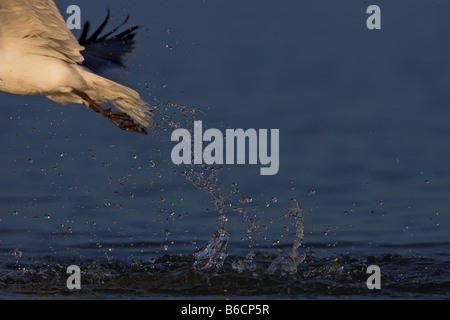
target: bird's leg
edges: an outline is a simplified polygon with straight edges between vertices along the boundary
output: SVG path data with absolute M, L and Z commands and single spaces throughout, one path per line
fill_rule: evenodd
M 134 122 L 129 115 L 123 112 L 117 111 L 111 111 L 111 109 L 105 109 L 102 107 L 85 93 L 76 89 L 72 89 L 73 93 L 81 97 L 88 105 L 92 109 L 96 112 L 99 113 L 120 128 L 120 129 L 139 133 L 147 134 L 147 130 L 143 127 Z

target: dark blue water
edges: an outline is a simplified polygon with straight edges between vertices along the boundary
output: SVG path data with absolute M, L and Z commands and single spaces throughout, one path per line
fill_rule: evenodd
M 450 44 L 447 40 L 449 3 L 433 1 L 380 1 L 382 30 L 367 30 L 367 4 L 360 1 L 170 1 L 144 2 L 104 1 L 100 3 L 79 0 L 83 21 L 103 18 L 109 6 L 113 23 L 119 24 L 127 13 L 132 14 L 130 24 L 139 24 L 139 50 L 127 61 L 132 73 L 123 83 L 133 88 L 154 105 L 158 126 L 147 137 L 121 131 L 87 108 L 77 105 L 61 106 L 42 97 L 19 97 L 0 92 L 1 177 L 0 214 L 0 298 L 80 297 L 125 298 L 262 298 L 266 299 L 333 298 L 367 298 L 448 299 L 450 295 L 450 150 L 449 146 L 450 96 Z M 175 166 L 171 161 L 170 127 L 174 123 L 191 130 L 194 119 L 202 120 L 205 128 L 280 129 L 280 170 L 275 176 L 260 176 L 259 165 L 227 165 L 212 169 L 205 166 Z M 267 270 L 279 255 L 289 252 L 296 238 L 295 218 L 284 215 L 294 197 L 303 209 L 304 237 L 299 252 L 305 256 L 294 274 L 267 274 Z M 210 270 L 195 269 L 195 252 L 205 246 L 220 226 L 217 193 L 223 198 L 223 216 L 229 237 L 219 269 Z M 66 268 L 73 263 L 82 269 L 82 291 L 68 291 Z M 381 290 L 368 290 L 366 268 L 374 264 L 381 268 Z M 202 189 L 185 176 L 194 168 L 194 177 L 211 178 Z M 252 270 L 236 268 L 235 261 L 244 261 L 250 252 Z M 63 12 L 73 1 L 58 1 Z

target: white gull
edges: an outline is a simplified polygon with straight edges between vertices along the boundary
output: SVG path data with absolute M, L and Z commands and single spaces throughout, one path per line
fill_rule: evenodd
M 114 81 L 127 73 L 123 63 L 135 48 L 134 31 L 137 27 L 131 28 L 117 35 L 113 35 L 128 19 L 111 32 L 103 36 L 99 36 L 108 21 L 109 15 L 95 33 L 88 38 L 89 24 L 87 23 L 78 41 L 72 34 L 53 0 L 0 0 L 0 90 L 19 95 L 41 95 L 62 104 L 75 103 L 84 104 L 102 115 L 123 130 L 145 133 L 153 125 L 152 112 L 147 103 L 143 101 L 137 92 Z M 101 103 L 109 103 L 121 111 L 111 111 L 100 106 Z

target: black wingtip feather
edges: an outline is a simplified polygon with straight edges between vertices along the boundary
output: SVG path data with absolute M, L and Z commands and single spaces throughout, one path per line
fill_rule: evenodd
M 134 39 L 136 35 L 136 31 L 140 26 L 134 26 L 114 35 L 119 29 L 127 23 L 130 17 L 128 14 L 121 24 L 105 34 L 101 35 L 110 20 L 110 10 L 108 9 L 106 18 L 90 37 L 89 32 L 91 26 L 89 22 L 85 23 L 82 33 L 78 40 L 81 46 L 84 46 L 84 50 L 80 52 L 84 56 L 84 60 L 81 64 L 95 73 L 106 77 L 116 81 L 121 79 L 128 73 L 124 63 L 131 53 L 133 53 L 136 47 L 136 42 Z
M 107 15 L 105 19 L 102 23 L 92 35 L 88 39 L 88 35 L 90 28 L 90 23 L 88 20 L 85 24 L 81 35 L 78 40 L 81 46 L 106 41 L 110 39 L 116 40 L 118 39 L 126 41 L 132 41 L 137 34 L 133 31 L 138 30 L 139 26 L 135 26 L 128 29 L 124 31 L 117 35 L 110 37 L 112 35 L 120 28 L 125 25 L 128 21 L 131 15 L 127 15 L 123 22 L 121 23 L 115 28 L 101 37 L 99 37 L 102 32 L 106 26 L 110 18 L 110 10 L 108 7 L 107 11 Z

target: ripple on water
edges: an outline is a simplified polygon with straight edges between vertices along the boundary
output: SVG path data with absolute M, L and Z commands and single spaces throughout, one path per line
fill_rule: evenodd
M 261 252 L 254 255 L 254 269 L 241 272 L 233 268 L 230 261 L 242 259 L 242 257 L 232 257 L 225 262 L 223 268 L 217 271 L 202 271 L 194 266 L 194 256 L 173 256 L 167 255 L 147 261 L 99 263 L 92 261 L 80 265 L 81 272 L 82 291 L 69 291 L 66 286 L 67 275 L 65 266 L 60 263 L 25 265 L 18 263 L 9 264 L 0 272 L 0 296 L 21 295 L 36 297 L 55 297 L 62 296 L 79 297 L 140 298 L 173 297 L 230 296 L 246 298 L 324 298 L 328 297 L 367 298 L 450 298 L 450 262 L 424 258 L 404 256 L 392 253 L 375 256 L 353 257 L 346 255 L 336 255 L 324 258 L 316 258 L 312 251 L 308 251 L 295 273 L 271 275 L 266 271 L 278 256 Z M 369 290 L 366 285 L 367 276 L 367 267 L 373 264 L 380 265 L 382 272 L 382 290 Z

